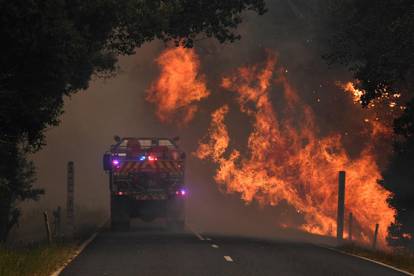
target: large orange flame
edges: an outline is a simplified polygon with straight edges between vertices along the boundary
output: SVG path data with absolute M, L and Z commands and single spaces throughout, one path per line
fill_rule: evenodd
M 159 119 L 163 122 L 169 122 L 176 121 L 182 124 L 186 124 L 193 119 L 194 115 L 198 108 L 195 103 L 208 96 L 209 92 L 205 83 L 205 76 L 199 74 L 199 62 L 198 57 L 193 49 L 178 47 L 166 49 L 156 60 L 161 69 L 160 77 L 154 82 L 148 90 L 146 99 L 150 102 L 156 104 L 156 113 Z
M 384 246 L 388 226 L 394 221 L 395 211 L 386 203 L 391 194 L 376 182 L 381 176 L 371 147 L 367 146 L 356 158 L 351 158 L 342 144 L 340 133 L 321 137 L 311 108 L 303 102 L 284 76 L 281 70 L 275 72 L 276 58 L 271 53 L 263 69 L 257 66 L 239 68 L 236 73 L 222 79 L 222 87 L 236 93 L 241 112 L 246 114 L 251 118 L 253 128 L 248 139 L 246 155 L 242 155 L 238 150 L 229 148 L 230 138 L 225 122 L 225 116 L 230 110 L 226 105 L 213 112 L 208 135 L 200 144 L 196 154 L 201 159 L 210 159 L 219 166 L 215 174 L 215 181 L 228 193 L 239 193 L 242 199 L 248 203 L 254 200 L 263 205 L 277 205 L 283 201 L 287 202 L 303 215 L 305 223 L 300 226 L 303 230 L 313 233 L 325 235 L 334 235 L 336 228 L 338 171 L 346 170 L 346 213 L 352 212 L 356 222 L 353 232 L 356 239 L 367 242 L 371 240 L 375 224 L 380 223 L 379 240 Z M 274 81 L 283 88 L 283 95 L 286 101 L 285 109 L 281 112 L 283 119 L 279 118 L 272 105 L 269 95 Z M 281 222 L 281 226 L 286 226 L 286 222 Z

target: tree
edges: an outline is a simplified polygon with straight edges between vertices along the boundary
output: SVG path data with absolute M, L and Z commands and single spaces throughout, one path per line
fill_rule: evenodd
M 34 189 L 32 186 L 35 181 L 35 168 L 33 162 L 27 161 L 23 152 L 14 145 L 10 145 L 10 147 L 0 146 L 0 156 L 8 162 L 0 162 L 0 226 L 0 242 L 5 242 L 9 232 L 13 226 L 13 225 L 17 223 L 20 213 L 19 209 L 15 206 L 17 201 L 23 201 L 27 199 L 32 199 L 36 200 L 45 192 L 41 189 Z
M 394 192 L 394 196 L 390 200 L 391 205 L 397 209 L 396 223 L 390 227 L 390 234 L 388 239 L 391 245 L 409 248 L 414 251 L 414 190 L 413 186 L 414 182 L 414 172 L 412 168 L 414 161 L 414 99 L 407 104 L 407 108 L 404 113 L 400 118 L 396 119 L 394 124 L 395 132 L 398 136 L 394 146 L 394 154 L 387 169 L 384 173 L 383 185 L 387 188 Z
M 413 89 L 414 50 L 414 2 L 410 0 L 397 0 L 391 1 L 385 0 L 369 1 L 348 0 L 344 1 L 338 0 L 336 1 L 322 1 L 325 7 L 328 6 L 328 14 L 322 24 L 328 27 L 327 34 L 329 46 L 325 57 L 329 62 L 343 64 L 354 74 L 355 79 L 359 80 L 358 87 L 365 92 L 361 99 L 363 106 L 367 106 L 371 100 L 383 96 L 387 93 L 398 91 L 411 94 Z
M 262 15 L 265 11 L 264 0 L 197 0 L 128 0 L 124 1 L 106 0 L 0 0 L 0 36 L 2 40 L 0 44 L 0 120 L 0 177 L 1 181 L 0 208 L 0 231 L 4 240 L 17 215 L 13 207 L 18 200 L 37 198 L 41 191 L 31 189 L 33 167 L 25 159 L 26 153 L 38 151 L 45 143 L 44 134 L 45 129 L 59 124 L 59 117 L 63 111 L 63 98 L 86 88 L 92 76 L 110 76 L 116 72 L 117 56 L 133 54 L 135 48 L 155 39 L 172 40 L 178 45 L 190 47 L 200 35 L 215 38 L 221 42 L 233 42 L 241 37 L 234 32 L 242 20 L 241 14 L 248 9 Z

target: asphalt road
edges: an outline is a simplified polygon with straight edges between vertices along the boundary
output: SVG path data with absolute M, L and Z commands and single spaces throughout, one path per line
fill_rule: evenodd
M 116 232 L 107 229 L 100 233 L 96 238 L 60 275 L 83 275 L 87 276 L 100 275 L 197 275 L 235 275 L 239 276 L 250 275 L 404 275 L 385 267 L 363 260 L 309 244 L 236 237 L 210 236 L 189 231 L 184 233 L 174 233 L 158 227 L 138 227 L 128 231 Z

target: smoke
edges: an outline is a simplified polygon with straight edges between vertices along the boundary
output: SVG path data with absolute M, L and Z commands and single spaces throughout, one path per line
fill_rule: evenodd
M 239 31 L 243 39 L 232 44 L 222 44 L 209 40 L 199 41 L 194 48 L 199 57 L 200 73 L 205 75 L 206 87 L 212 94 L 200 102 L 190 125 L 179 127 L 173 124 L 159 123 L 154 105 L 145 100 L 147 91 L 158 77 L 160 72 L 155 61 L 166 47 L 160 41 L 152 42 L 137 50 L 136 55 L 119 58 L 120 72 L 115 78 L 105 80 L 97 79 L 92 81 L 89 88 L 66 100 L 65 112 L 61 120 L 61 125 L 47 132 L 47 146 L 33 157 L 38 169 L 37 187 L 46 188 L 46 194 L 39 203 L 29 204 L 27 208 L 49 209 L 66 205 L 66 165 L 68 161 L 75 161 L 75 204 L 89 210 L 100 210 L 108 216 L 109 200 L 108 179 L 101 167 L 102 155 L 113 142 L 112 135 L 127 136 L 181 136 L 180 146 L 189 153 L 197 151 L 199 140 L 206 134 L 210 121 L 210 114 L 226 102 L 233 111 L 238 109 L 234 96 L 220 87 L 222 76 L 231 74 L 235 68 L 265 60 L 267 48 L 277 52 L 280 65 L 286 69 L 285 75 L 298 92 L 300 97 L 315 113 L 315 121 L 323 135 L 335 132 L 343 135 L 343 143 L 351 155 L 356 155 L 363 149 L 366 136 L 364 120 L 370 110 L 362 110 L 351 98 L 334 84 L 338 81 L 349 81 L 350 75 L 340 68 L 328 67 L 321 58 L 322 52 L 318 36 L 323 30 L 313 28 L 309 21 L 309 15 L 313 14 L 318 1 L 269 1 L 269 12 L 260 18 L 246 13 L 245 21 Z M 277 229 L 281 221 L 291 224 L 303 224 L 303 217 L 297 214 L 295 209 L 285 203 L 272 207 L 262 207 L 254 202 L 247 206 L 237 194 L 230 195 L 220 192 L 214 180 L 215 164 L 204 163 L 188 153 L 186 180 L 190 193 L 187 215 L 189 222 L 200 231 L 250 235 L 293 235 L 293 230 Z M 231 141 L 231 147 L 243 149 L 251 131 L 246 114 L 231 112 L 227 118 L 230 123 L 227 130 L 236 138 Z M 281 107 L 276 94 L 269 97 L 277 111 Z

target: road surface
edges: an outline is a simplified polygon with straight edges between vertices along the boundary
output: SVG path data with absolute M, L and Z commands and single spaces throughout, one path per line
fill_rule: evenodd
M 235 275 L 239 276 L 256 275 L 404 275 L 382 266 L 363 260 L 309 244 L 248 238 L 215 236 L 188 231 L 184 233 L 173 233 L 159 227 L 140 227 L 121 232 L 115 232 L 108 229 L 101 232 L 72 263 L 68 265 L 60 275 L 64 276 L 73 275 L 79 276 L 108 275 L 149 275 L 153 276 L 160 275 Z

